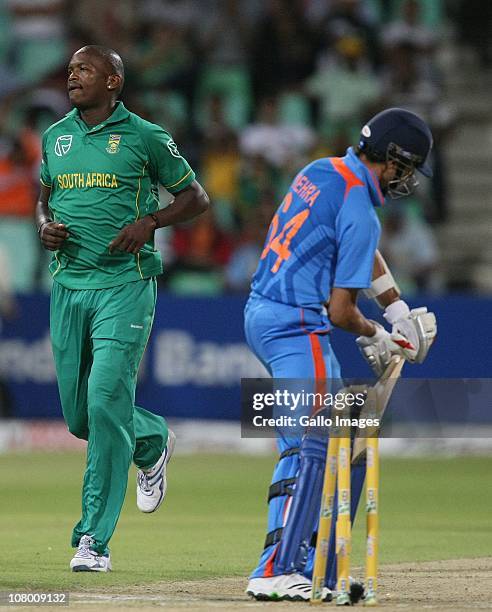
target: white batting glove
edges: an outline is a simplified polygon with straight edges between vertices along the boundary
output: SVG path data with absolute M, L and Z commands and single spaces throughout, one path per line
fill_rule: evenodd
M 412 363 L 421 363 L 424 361 L 437 333 L 437 325 L 435 315 L 431 312 L 427 312 L 427 308 L 423 307 L 410 310 L 407 304 L 402 300 L 398 300 L 387 307 L 383 315 L 387 322 L 392 325 L 391 338 L 395 344 L 399 346 L 402 354 L 406 359 Z
M 392 336 L 384 327 L 375 321 L 370 321 L 376 326 L 376 333 L 372 336 L 360 336 L 355 340 L 364 358 L 373 370 L 377 377 L 381 376 L 394 354 L 402 354 L 400 346 L 393 341 Z

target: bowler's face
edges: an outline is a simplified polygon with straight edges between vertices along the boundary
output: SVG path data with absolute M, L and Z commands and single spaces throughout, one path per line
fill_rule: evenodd
M 95 55 L 83 52 L 76 52 L 72 58 L 68 67 L 68 81 L 67 83 L 68 93 L 71 103 L 77 108 L 82 110 L 96 106 L 105 100 L 108 95 L 108 70 L 103 60 Z

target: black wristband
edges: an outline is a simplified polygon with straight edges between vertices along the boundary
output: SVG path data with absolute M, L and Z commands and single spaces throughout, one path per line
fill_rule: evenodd
M 149 213 L 148 216 L 152 218 L 154 220 L 155 224 L 155 229 L 159 229 L 160 227 L 159 221 L 157 215 L 154 213 Z

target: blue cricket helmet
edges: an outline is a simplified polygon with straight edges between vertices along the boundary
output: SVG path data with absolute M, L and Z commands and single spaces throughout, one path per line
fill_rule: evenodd
M 429 127 L 419 116 L 412 112 L 401 108 L 390 108 L 379 113 L 370 119 L 361 131 L 359 142 L 359 149 L 363 152 L 369 154 L 376 161 L 385 161 L 389 150 L 392 145 L 399 149 L 398 153 L 414 164 L 417 170 L 427 177 L 432 177 L 433 173 L 428 161 L 429 154 L 433 144 L 432 134 Z

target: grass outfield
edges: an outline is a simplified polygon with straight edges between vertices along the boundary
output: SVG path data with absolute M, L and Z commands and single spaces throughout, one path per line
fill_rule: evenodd
M 67 569 L 71 554 L 69 543 L 72 526 L 79 517 L 80 488 L 85 458 L 79 454 L 0 455 L 0 589 L 91 590 L 169 580 L 188 580 L 213 577 L 246 576 L 255 563 L 263 541 L 266 521 L 266 490 L 274 461 L 274 457 L 257 457 L 206 455 L 176 456 L 170 465 L 169 493 L 164 506 L 154 515 L 143 515 L 136 509 L 133 469 L 125 506 L 111 548 L 114 571 L 106 575 L 71 574 Z M 388 459 L 382 460 L 381 515 L 381 563 L 403 562 L 488 556 L 492 550 L 490 458 Z M 354 535 L 354 564 L 362 563 L 362 520 Z

